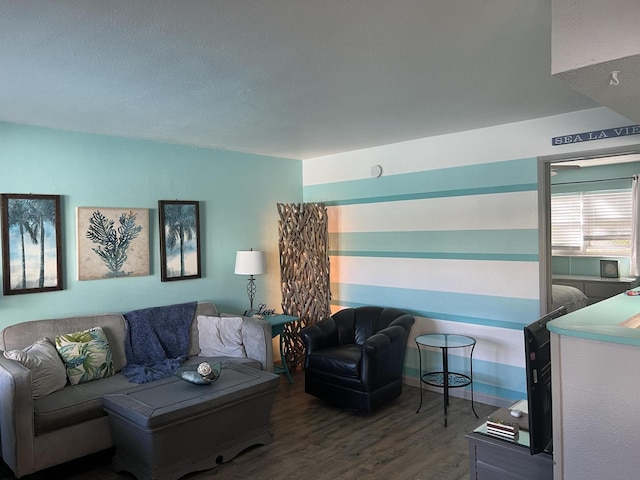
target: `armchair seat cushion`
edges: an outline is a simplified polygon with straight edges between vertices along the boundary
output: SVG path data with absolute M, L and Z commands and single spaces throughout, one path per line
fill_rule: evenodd
M 309 356 L 308 362 L 309 368 L 320 373 L 327 373 L 344 377 L 358 378 L 360 370 L 360 362 L 362 354 L 362 347 L 354 344 L 349 344 L 329 348 L 313 353 Z

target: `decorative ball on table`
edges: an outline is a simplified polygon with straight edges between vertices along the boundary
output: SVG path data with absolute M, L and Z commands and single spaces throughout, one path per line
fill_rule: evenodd
M 177 376 L 188 382 L 198 385 L 204 385 L 214 383 L 220 376 L 222 362 L 217 362 L 212 366 L 206 362 L 202 362 L 196 366 L 192 365 L 179 368 L 175 374 Z
M 205 377 L 211 374 L 212 372 L 211 366 L 206 362 L 203 362 L 198 365 L 197 370 L 197 371 L 201 376 Z

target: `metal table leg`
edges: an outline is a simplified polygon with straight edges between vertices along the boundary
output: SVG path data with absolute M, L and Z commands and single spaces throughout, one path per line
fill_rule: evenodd
M 448 355 L 448 349 L 445 347 L 441 347 L 442 354 L 443 374 L 443 390 L 444 412 L 444 426 L 447 427 L 447 418 L 449 402 L 449 388 Z
M 286 357 L 284 353 L 284 345 L 283 338 L 284 332 L 283 330 L 280 334 L 279 338 L 280 356 L 283 370 L 290 384 L 293 384 L 293 380 L 290 372 L 288 366 L 288 362 L 286 361 Z
M 419 379 L 420 399 L 420 403 L 416 413 L 419 413 L 422 406 L 423 399 L 422 394 L 422 385 L 423 381 L 422 376 L 422 370 L 421 351 L 420 346 L 418 342 L 416 342 L 416 344 L 419 356 Z
M 474 343 L 471 347 L 470 355 L 469 359 L 470 363 L 470 382 L 471 398 L 471 402 L 472 410 L 477 419 L 478 417 L 479 419 L 478 415 L 475 410 L 474 402 L 473 371 L 473 355 L 474 349 L 476 344 Z

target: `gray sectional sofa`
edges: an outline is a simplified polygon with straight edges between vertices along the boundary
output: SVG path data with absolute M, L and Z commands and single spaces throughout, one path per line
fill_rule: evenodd
M 103 409 L 101 400 L 104 395 L 123 392 L 145 386 L 131 382 L 120 372 L 126 364 L 125 341 L 127 333 L 125 316 L 118 314 L 104 314 L 57 319 L 30 321 L 6 327 L 0 334 L 0 349 L 4 352 L 26 349 L 43 337 L 53 341 L 56 335 L 80 331 L 100 326 L 104 332 L 110 345 L 115 375 L 75 385 L 67 384 L 58 391 L 34 398 L 32 373 L 23 364 L 0 354 L 0 438 L 2 458 L 18 478 L 113 446 L 108 417 Z M 270 324 L 264 320 L 242 317 L 241 328 L 242 343 L 246 352 L 246 358 L 230 357 L 218 357 L 222 361 L 240 362 L 273 372 L 273 356 Z M 187 364 L 197 364 L 202 360 L 201 353 L 208 349 L 207 338 L 199 333 L 197 316 L 202 315 L 220 317 L 214 304 L 207 302 L 198 302 L 191 326 Z

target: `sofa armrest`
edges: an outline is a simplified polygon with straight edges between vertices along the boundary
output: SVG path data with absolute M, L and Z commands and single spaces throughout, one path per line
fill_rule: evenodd
M 5 358 L 0 351 L 0 441 L 2 449 L 2 458 L 18 477 L 35 471 L 34 432 L 34 407 L 32 395 L 31 371 L 19 363 Z
M 269 372 L 273 372 L 274 368 L 273 357 L 273 350 L 271 332 L 271 324 L 263 319 L 248 317 L 243 317 L 242 335 L 243 343 L 248 357 L 259 361 L 262 365 L 262 369 Z

